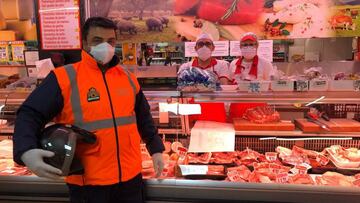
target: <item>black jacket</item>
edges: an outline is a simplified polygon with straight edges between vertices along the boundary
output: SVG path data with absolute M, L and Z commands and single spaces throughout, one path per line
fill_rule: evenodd
M 17 115 L 15 123 L 15 130 L 13 138 L 14 148 L 14 161 L 20 165 L 24 165 L 21 159 L 22 154 L 28 150 L 40 147 L 39 139 L 40 133 L 44 126 L 62 111 L 64 103 L 60 87 L 55 75 L 52 71 L 40 85 L 40 86 L 33 91 L 21 106 L 17 112 Z M 135 110 L 138 130 L 142 139 L 145 143 L 150 154 L 152 154 L 164 151 L 164 146 L 158 134 L 152 118 L 149 105 L 141 89 L 136 96 Z M 110 63 L 109 67 L 112 67 L 118 64 L 118 58 L 114 57 Z

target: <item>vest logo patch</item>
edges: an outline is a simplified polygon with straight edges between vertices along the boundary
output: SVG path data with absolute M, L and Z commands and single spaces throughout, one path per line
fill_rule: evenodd
M 88 92 L 87 95 L 87 100 L 88 102 L 99 101 L 100 99 L 100 95 L 98 91 L 93 87 L 91 87 Z

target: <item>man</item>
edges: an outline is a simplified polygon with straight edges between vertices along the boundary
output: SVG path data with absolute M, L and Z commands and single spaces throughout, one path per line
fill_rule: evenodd
M 230 65 L 230 69 L 232 74 L 232 78 L 234 82 L 241 80 L 245 80 L 249 81 L 254 80 L 270 80 L 272 72 L 272 63 L 262 58 L 257 55 L 257 50 L 259 46 L 257 36 L 253 33 L 247 33 L 240 39 L 240 47 L 242 55 L 237 59 L 233 60 Z
M 195 49 L 198 55 L 195 59 L 191 61 L 180 66 L 179 71 L 178 70 L 179 74 L 183 69 L 186 69 L 190 67 L 195 67 L 214 72 L 218 77 L 220 84 L 225 85 L 229 84 L 231 82 L 230 77 L 229 67 L 229 63 L 223 60 L 218 60 L 212 57 L 212 52 L 213 52 L 215 48 L 212 37 L 209 34 L 205 33 L 201 33 L 197 38 L 196 42 Z
M 14 160 L 19 164 L 25 165 L 38 176 L 48 178 L 59 178 L 61 174 L 60 170 L 44 163 L 43 158 L 54 156 L 52 152 L 39 149 L 39 134 L 44 125 L 54 118 L 56 122 L 74 125 L 96 133 L 97 139 L 97 145 L 77 145 L 76 152 L 84 167 L 85 173 L 81 175 L 74 175 L 66 177 L 66 181 L 69 187 L 71 202 L 143 202 L 143 186 L 141 173 L 140 135 L 153 158 L 154 167 L 158 177 L 162 171 L 163 167 L 162 153 L 164 147 L 152 120 L 148 103 L 134 75 L 118 65 L 119 59 L 114 54 L 114 48 L 116 40 L 116 25 L 110 20 L 100 17 L 88 18 L 83 27 L 83 45 L 82 58 L 80 62 L 56 69 L 48 75 L 42 83 L 25 101 L 17 113 L 14 137 Z

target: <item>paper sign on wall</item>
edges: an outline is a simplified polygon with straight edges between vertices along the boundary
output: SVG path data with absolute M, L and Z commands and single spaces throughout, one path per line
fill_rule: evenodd
M 259 40 L 258 55 L 263 58 L 271 62 L 273 61 L 273 40 Z M 240 41 L 230 41 L 230 55 L 233 56 L 241 56 L 240 43 Z
M 41 43 L 42 49 L 47 50 L 60 50 L 77 49 L 81 49 L 80 21 L 79 2 L 78 0 L 57 1 L 51 0 L 39 0 L 39 15 L 40 21 Z
M 23 41 L 13 41 L 15 42 L 11 42 L 11 44 L 12 50 L 11 48 L 12 53 L 13 61 L 19 62 L 23 62 L 24 60 L 24 52 L 25 48 L 24 43 Z
M 228 56 L 229 54 L 229 42 L 227 41 L 215 41 L 214 43 L 215 49 L 212 54 L 212 56 Z M 185 42 L 185 57 L 196 57 L 197 55 L 195 48 L 196 42 Z
M 9 60 L 8 45 L 8 43 L 6 42 L 0 42 L 0 62 L 8 62 Z
M 189 149 L 188 152 L 227 152 L 234 151 L 235 145 L 235 132 L 233 124 L 215 122 L 209 121 L 197 121 L 194 127 L 192 128 L 191 133 Z

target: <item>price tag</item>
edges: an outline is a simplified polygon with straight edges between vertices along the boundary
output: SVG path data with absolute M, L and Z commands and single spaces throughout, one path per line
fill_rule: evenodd
M 162 176 L 163 176 L 167 177 L 168 175 L 169 169 L 168 168 L 164 168 L 162 172 Z
M 273 152 L 266 152 L 265 155 L 266 159 L 271 162 L 273 162 L 277 160 L 277 153 Z
M 309 170 L 304 166 L 299 165 L 297 166 L 296 166 L 290 170 L 293 174 L 300 174 L 302 175 L 307 174 L 307 170 Z
M 302 166 L 306 168 L 308 170 L 312 168 L 311 165 L 310 165 L 306 163 L 303 163 L 297 166 Z
M 232 171 L 227 174 L 227 175 L 230 181 L 235 182 L 244 182 L 244 181 L 236 171 Z
M 248 92 L 255 93 L 259 93 L 261 90 L 261 86 L 260 82 L 251 82 L 249 83 Z
M 142 153 L 148 153 L 146 146 L 146 144 L 140 144 L 140 148 Z
M 183 147 L 179 146 L 181 147 L 178 147 L 178 151 L 179 157 L 185 157 L 187 153 L 187 148 Z
M 316 158 L 316 161 L 322 165 L 324 166 L 328 164 L 329 163 L 329 159 L 325 156 L 322 154 L 318 154 Z
M 287 173 L 280 173 L 282 174 L 277 174 L 276 177 L 276 182 L 279 183 L 287 183 L 289 179 L 289 177 Z
M 354 83 L 354 90 L 356 91 L 360 91 L 360 80 L 355 80 Z
M 183 176 L 188 175 L 206 175 L 208 171 L 208 166 L 204 165 L 179 165 L 181 172 L 181 173 Z
M 360 179 L 356 179 L 358 180 L 353 181 L 353 185 L 360 187 Z
M 304 91 L 308 91 L 308 81 L 307 81 L 300 80 L 296 81 L 296 91 L 300 91 L 300 92 Z

